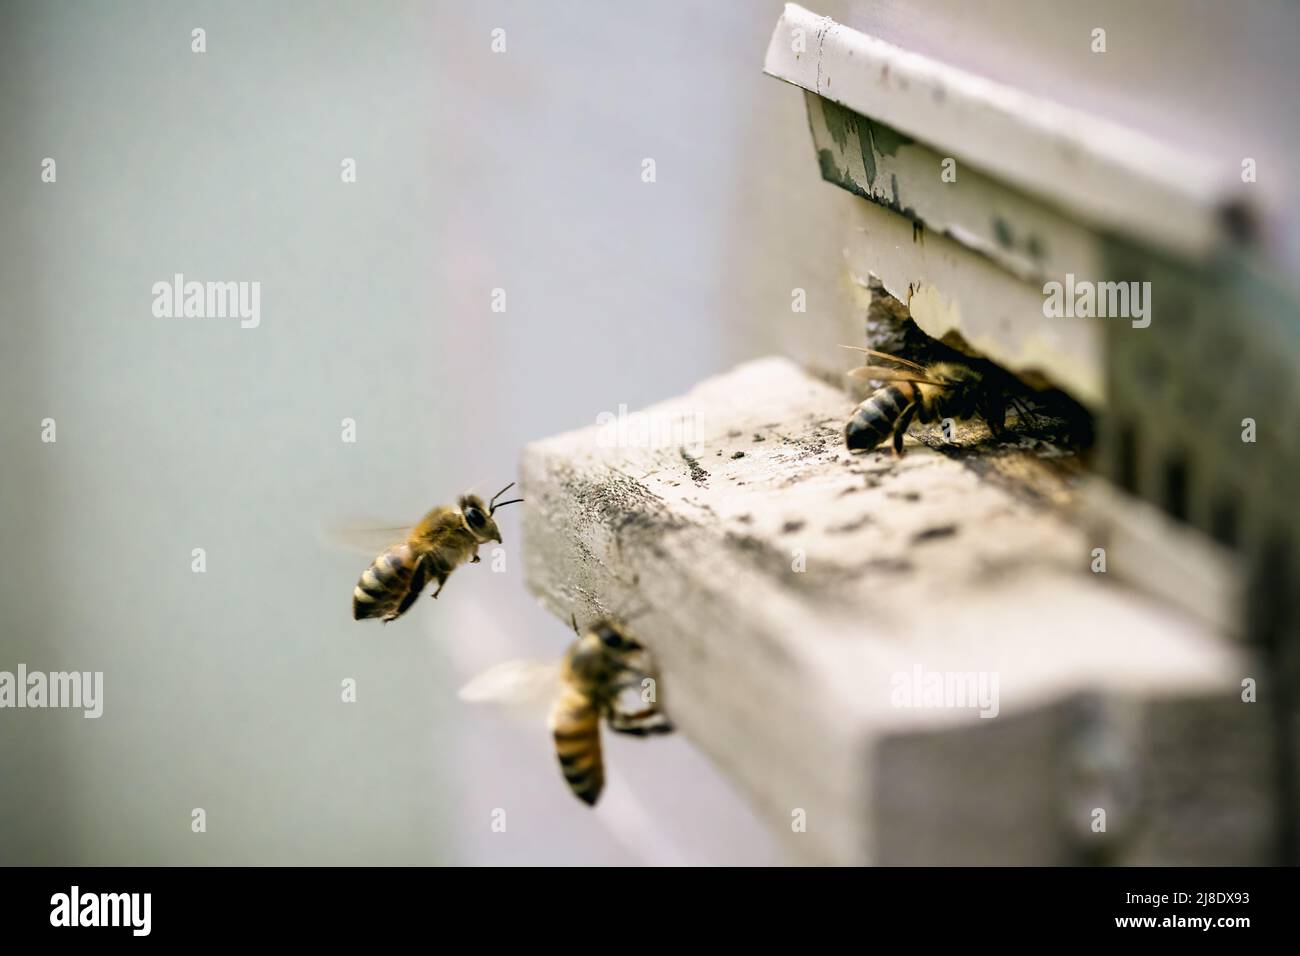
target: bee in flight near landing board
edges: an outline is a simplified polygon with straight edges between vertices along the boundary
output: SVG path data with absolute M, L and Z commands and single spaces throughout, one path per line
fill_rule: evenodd
M 473 679 L 459 692 L 462 700 L 520 705 L 549 703 L 549 725 L 562 774 L 574 794 L 589 806 L 595 804 L 603 788 L 605 776 L 599 724 L 602 717 L 612 731 L 639 736 L 672 732 L 673 726 L 657 703 L 651 664 L 646 648 L 608 621 L 598 621 L 582 634 L 574 621 L 574 631 L 579 634 L 557 666 L 528 661 L 509 661 L 489 669 Z
M 847 372 L 851 378 L 885 383 L 857 406 L 845 429 L 846 445 L 850 451 L 870 451 L 891 437 L 895 456 L 903 455 L 903 439 L 913 419 L 929 424 L 947 418 L 958 419 L 983 418 L 994 438 L 1003 435 L 1007 410 L 1014 407 L 1024 419 L 1029 412 L 1020 399 L 1010 396 L 1004 383 L 972 366 L 956 362 L 940 362 L 924 365 L 870 349 L 847 345 L 841 347 L 855 350 L 891 364 L 868 364 Z
M 459 497 L 457 507 L 441 506 L 433 509 L 399 541 L 385 548 L 362 574 L 353 592 L 353 615 L 356 620 L 377 617 L 386 623 L 404 614 L 413 604 L 427 584 L 432 581 L 438 585 L 430 596 L 437 598 L 450 574 L 462 563 L 479 563 L 478 546 L 493 541 L 501 543 L 501 535 L 493 516 L 497 509 L 524 500 L 520 498 L 502 502 L 497 500 L 513 486 L 513 481 L 485 504 L 481 498 L 472 494 Z M 396 532 L 368 531 L 339 532 L 336 536 L 358 544 L 365 535 L 372 539 L 377 534 L 395 536 Z

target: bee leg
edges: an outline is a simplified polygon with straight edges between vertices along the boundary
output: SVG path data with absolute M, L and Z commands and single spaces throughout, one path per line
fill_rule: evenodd
M 1043 419 L 1025 398 L 1018 396 L 1011 401 L 1011 406 L 1016 412 L 1021 426 L 1039 430 L 1042 426 Z
M 436 578 L 438 582 L 438 587 L 431 595 L 432 599 L 437 599 L 444 585 L 447 578 L 447 575 L 438 574 Z
M 636 736 L 644 736 L 652 734 L 672 733 L 675 728 L 669 719 L 660 711 L 653 707 L 631 713 L 615 710 L 609 715 L 608 722 L 611 730 L 621 733 Z
M 903 442 L 907 431 L 918 409 L 918 404 L 914 402 L 906 407 L 896 423 L 893 433 L 893 448 L 895 457 L 899 458 L 903 457 Z
M 1005 420 L 1004 416 L 993 415 L 990 417 L 986 417 L 985 421 L 990 431 L 991 437 L 996 441 L 1001 441 L 1007 430 L 1005 426 Z
M 481 558 L 476 552 L 472 558 L 470 563 L 481 563 Z

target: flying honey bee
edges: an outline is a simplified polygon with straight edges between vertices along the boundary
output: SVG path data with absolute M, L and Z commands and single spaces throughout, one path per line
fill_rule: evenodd
M 1004 384 L 972 366 L 956 362 L 936 362 L 925 366 L 889 354 L 855 346 L 843 346 L 892 363 L 899 367 L 870 364 L 851 370 L 848 375 L 856 379 L 886 382 L 857 406 L 845 429 L 846 445 L 852 451 L 869 451 L 891 437 L 895 455 L 902 457 L 904 436 L 913 419 L 929 423 L 947 418 L 958 419 L 983 418 L 995 439 L 1003 434 L 1007 409 L 1013 407 L 1020 408 L 1019 401 L 1010 397 Z
M 399 617 L 411 607 L 429 581 L 437 581 L 437 588 L 430 596 L 437 598 L 451 573 L 462 563 L 479 563 L 478 546 L 491 541 L 501 543 L 501 536 L 493 517 L 495 510 L 523 499 L 498 502 L 498 498 L 513 486 L 513 482 L 498 492 L 487 505 L 476 494 L 459 497 L 457 507 L 441 506 L 433 509 L 410 531 L 406 538 L 382 551 L 362 574 L 353 594 L 353 615 L 356 620 L 377 617 L 386 623 Z
M 642 684 L 649 679 L 645 648 L 606 621 L 600 621 L 571 645 L 561 666 L 561 690 L 552 707 L 549 722 L 562 772 L 574 794 L 589 805 L 594 805 L 604 785 L 604 769 L 598 722 L 603 715 L 612 731 L 637 735 L 669 732 L 674 729 L 653 698 L 646 702 Z
M 587 805 L 594 805 L 602 792 L 605 776 L 599 723 L 603 717 L 611 731 L 640 736 L 672 732 L 673 726 L 656 702 L 651 664 L 644 646 L 609 622 L 601 619 L 570 645 L 559 665 L 545 665 L 524 661 L 510 661 L 487 670 L 461 689 L 460 698 L 475 702 L 491 701 L 520 703 L 543 694 L 550 700 L 549 725 L 561 771 L 572 792 Z

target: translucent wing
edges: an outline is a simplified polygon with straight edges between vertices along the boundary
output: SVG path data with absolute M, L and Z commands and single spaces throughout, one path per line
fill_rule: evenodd
M 906 381 L 947 387 L 947 383 L 936 381 L 927 377 L 921 372 L 875 365 L 866 365 L 853 369 L 846 373 L 849 377 L 860 380 L 893 381 Z
M 883 359 L 904 367 L 913 369 L 917 371 L 924 371 L 924 366 L 912 361 L 908 360 L 880 351 L 858 346 L 846 345 L 842 345 L 839 347 L 861 352 L 876 358 Z
M 343 525 L 321 527 L 320 532 L 320 539 L 331 546 L 359 553 L 372 558 L 390 546 L 406 540 L 410 533 L 410 526 L 385 526 L 378 522 L 357 522 Z
M 548 711 L 558 692 L 560 680 L 560 667 L 558 663 L 545 664 L 530 660 L 510 660 L 491 667 L 474 677 L 460 689 L 458 695 L 461 700 L 478 704 L 494 704 L 515 710 L 543 714 Z

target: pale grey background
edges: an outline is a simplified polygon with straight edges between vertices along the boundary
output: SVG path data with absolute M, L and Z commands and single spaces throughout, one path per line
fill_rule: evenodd
M 0 859 L 9 863 L 765 862 L 778 858 L 765 828 L 684 738 L 610 743 L 613 778 L 595 815 L 566 792 L 542 725 L 523 727 L 457 702 L 454 690 L 479 668 L 512 656 L 558 656 L 571 634 L 533 603 L 520 578 L 517 511 L 502 512 L 509 571 L 462 568 L 442 595 L 388 628 L 350 621 L 349 593 L 366 559 L 322 545 L 319 526 L 359 516 L 410 518 L 474 485 L 488 493 L 507 483 L 526 440 L 594 422 L 600 412 L 665 397 L 765 346 L 742 335 L 754 251 L 800 241 L 796 230 L 750 226 L 747 166 L 790 182 L 757 218 L 796 221 L 802 199 L 837 200 L 818 179 L 799 93 L 761 75 L 762 55 L 780 4 L 30 4 L 3 7 L 0 53 L 4 499 L 0 511 L 0 668 L 104 670 L 107 708 L 98 722 L 64 711 L 0 711 Z M 194 279 L 261 281 L 262 326 L 242 331 L 235 320 L 153 318 L 151 285 L 178 272 Z M 767 308 L 789 314 L 789 287 L 811 282 L 792 268 Z M 340 183 L 341 158 L 357 158 L 359 183 Z M 339 702 L 343 677 L 359 681 L 357 704 Z M 491 289 L 507 288 L 508 313 L 489 311 Z M 357 419 L 359 442 L 340 442 L 341 418 Z M 190 833 L 191 808 L 207 810 L 208 833 Z M 190 52 L 192 27 L 207 29 L 207 54 Z M 42 418 L 57 419 L 57 444 L 40 443 Z M 490 52 L 490 30 L 507 29 L 507 54 Z M 40 161 L 56 158 L 58 183 L 40 182 Z M 207 573 L 191 573 L 191 548 L 207 549 Z M 641 159 L 656 158 L 658 182 L 641 183 Z M 507 833 L 489 830 L 496 807 L 507 810 Z

